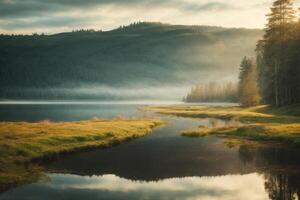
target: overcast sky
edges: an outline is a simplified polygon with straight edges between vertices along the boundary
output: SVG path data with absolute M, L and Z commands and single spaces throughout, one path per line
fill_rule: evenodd
M 31 33 L 36 32 L 53 33 L 83 28 L 92 28 L 98 30 L 108 30 L 137 21 L 151 21 L 175 24 L 202 25 L 208 25 L 228 27 L 262 28 L 265 23 L 265 14 L 268 13 L 272 0 L 175 0 L 0 0 L 0 33 Z M 298 6 L 300 0 L 296 0 L 296 6 Z

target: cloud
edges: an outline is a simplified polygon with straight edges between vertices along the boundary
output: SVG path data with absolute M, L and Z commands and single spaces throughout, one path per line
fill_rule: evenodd
M 252 6 L 255 8 L 267 8 L 265 7 L 269 8 L 271 6 L 272 2 L 268 0 L 269 1 L 264 1 L 257 3 Z
M 12 18 L 27 17 L 45 14 L 60 12 L 65 11 L 69 11 L 73 9 L 77 9 L 84 10 L 102 6 L 114 6 L 133 7 L 131 6 L 139 7 L 168 6 L 177 7 L 178 9 L 182 9 L 192 11 L 208 11 L 212 10 L 229 9 L 233 7 L 229 4 L 217 2 L 205 2 L 193 1 L 171 0 L 159 1 L 161 0 L 95 0 L 84 0 L 86 1 L 78 0 L 0 0 L 0 18 Z
M 44 32 L 45 30 L 51 32 L 66 31 L 76 28 L 91 28 L 107 30 L 113 28 L 136 21 L 156 21 L 179 24 L 199 24 L 238 27 L 238 26 L 249 27 L 258 27 L 264 25 L 265 9 L 257 5 L 262 4 L 261 0 L 254 0 L 250 2 L 245 0 L 238 1 L 234 0 L 215 0 L 213 1 L 205 0 L 112 0 L 0 0 L 0 31 L 8 33 L 10 32 L 15 33 Z M 256 16 L 256 20 L 252 21 L 254 15 Z M 269 0 L 266 0 L 262 3 L 266 3 Z
M 200 4 L 187 4 L 186 6 L 182 6 L 185 7 L 183 8 L 189 11 L 194 11 L 198 12 L 203 11 L 208 11 L 227 10 L 236 9 L 236 7 L 232 5 L 224 3 L 216 2 L 208 2 L 210 3 Z
M 78 9 L 83 10 L 90 9 L 101 6 L 106 6 L 110 5 L 121 6 L 156 5 L 162 1 L 156 0 L 141 1 L 139 0 L 81 0 L 0 0 L 0 18 L 12 18 L 29 17 L 54 13 L 73 10 Z M 168 0 L 168 2 L 172 2 L 172 0 Z
M 8 30 L 28 29 L 37 28 L 49 28 L 70 27 L 85 27 L 88 23 L 92 23 L 94 19 L 91 17 L 86 17 L 66 16 L 61 16 L 59 17 L 48 17 L 44 18 L 24 19 L 16 19 L 12 21 L 3 21 L 1 24 L 1 28 Z
M 48 5 L 42 2 L 31 0 L 25 0 L 21 1 L 15 0 L 0 0 L 0 18 L 3 19 L 19 18 L 20 17 L 33 16 L 40 15 L 47 11 L 48 12 L 56 12 L 60 10 L 61 10 L 61 8 L 55 5 L 47 6 Z

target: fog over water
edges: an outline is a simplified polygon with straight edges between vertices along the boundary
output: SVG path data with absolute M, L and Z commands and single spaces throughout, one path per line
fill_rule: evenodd
M 171 86 L 164 86 L 160 87 L 156 86 L 150 86 L 136 84 L 136 86 L 124 87 L 100 86 L 93 86 L 95 85 L 88 86 L 84 86 L 76 88 L 57 88 L 45 90 L 34 89 L 30 89 L 27 91 L 34 93 L 41 93 L 45 92 L 48 93 L 50 92 L 56 94 L 56 96 L 67 96 L 77 98 L 87 99 L 122 100 L 150 100 L 171 101 L 169 100 L 176 101 L 180 101 L 186 94 L 189 89 L 188 85 L 187 87 L 177 86 L 179 87 Z

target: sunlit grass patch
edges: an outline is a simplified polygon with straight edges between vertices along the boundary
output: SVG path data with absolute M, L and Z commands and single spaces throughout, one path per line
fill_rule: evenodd
M 225 107 L 221 106 L 183 106 L 166 106 L 146 107 L 145 110 L 152 110 L 162 114 L 172 115 L 184 117 L 205 118 L 215 118 L 228 120 L 233 119 L 240 121 L 242 124 L 234 125 L 225 125 L 221 127 L 204 127 L 202 126 L 183 131 L 181 135 L 189 137 L 201 137 L 209 135 L 214 135 L 230 137 L 231 136 L 260 141 L 272 140 L 288 142 L 296 145 L 300 145 L 300 105 L 293 105 L 285 107 L 277 108 L 265 105 L 247 108 L 236 106 Z
M 0 122 L 0 191 L 10 186 L 29 181 L 34 180 L 42 174 L 39 167 L 26 164 L 35 159 L 46 157 L 50 157 L 65 153 L 86 149 L 101 147 L 106 147 L 117 144 L 135 138 L 141 137 L 151 132 L 153 128 L 165 123 L 157 118 L 150 119 L 115 119 L 111 120 L 95 119 L 86 121 L 70 122 L 56 122 L 44 121 L 31 123 L 27 122 Z
M 296 146 L 300 146 L 300 125 L 292 125 L 292 126 L 284 124 L 251 124 L 249 125 L 244 125 L 240 127 L 230 127 L 223 126 L 225 127 L 211 128 L 207 127 L 205 128 L 201 127 L 189 129 L 182 132 L 182 136 L 193 137 L 202 137 L 210 135 L 214 135 L 228 137 L 238 137 L 244 139 L 260 141 L 271 141 L 286 142 Z
M 254 110 L 262 108 L 265 106 L 260 106 L 246 109 L 238 106 L 225 107 L 221 106 L 148 106 L 150 107 L 145 107 L 145 110 L 152 110 L 161 114 L 166 114 L 180 116 L 184 117 L 207 118 L 215 118 L 224 119 L 241 118 L 246 117 L 250 119 L 253 118 L 266 118 L 266 119 L 274 117 L 272 114 L 262 113 L 257 112 Z

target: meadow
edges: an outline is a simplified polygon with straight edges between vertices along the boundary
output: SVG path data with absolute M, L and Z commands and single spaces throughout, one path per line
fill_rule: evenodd
M 62 154 L 91 149 L 109 147 L 132 139 L 141 137 L 151 132 L 153 128 L 164 124 L 164 122 L 157 118 L 133 119 L 117 119 L 107 120 L 94 118 L 86 121 L 62 122 L 43 121 L 37 122 L 0 122 L 0 191 L 19 184 L 35 181 L 40 178 L 44 177 L 43 169 L 33 161 L 43 159 L 54 159 Z
M 182 132 L 182 136 L 193 137 L 201 137 L 210 135 L 214 135 L 226 137 L 235 137 L 252 140 L 263 141 L 273 141 L 286 142 L 298 146 L 300 145 L 300 106 L 298 105 L 287 106 L 278 108 L 270 106 L 263 105 L 248 108 L 244 108 L 239 106 L 232 106 L 228 107 L 220 106 L 157 106 L 147 107 L 144 109 L 156 111 L 161 114 L 172 115 L 183 117 L 202 118 L 213 118 L 222 119 L 233 123 L 227 123 L 226 125 L 213 127 L 204 126 L 194 127 Z

